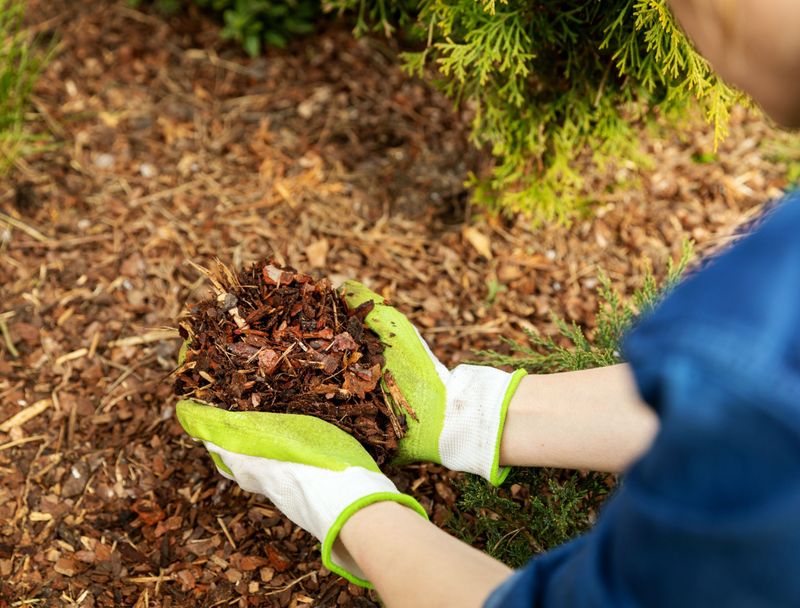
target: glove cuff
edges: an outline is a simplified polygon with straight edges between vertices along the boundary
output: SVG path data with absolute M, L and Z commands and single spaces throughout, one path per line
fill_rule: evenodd
M 373 588 L 372 584 L 364 578 L 364 574 L 342 545 L 335 546 L 340 531 L 351 516 L 361 509 L 377 502 L 386 501 L 394 501 L 410 508 L 428 520 L 428 516 L 423 507 L 411 496 L 397 492 L 378 492 L 361 497 L 345 508 L 334 521 L 328 530 L 323 541 L 321 551 L 323 565 L 333 572 L 357 585 L 368 588 Z
M 452 470 L 467 472 L 480 475 L 496 486 L 502 483 L 510 471 L 508 467 L 499 467 L 499 451 L 508 405 L 520 381 L 527 373 L 523 370 L 508 373 L 495 368 L 462 364 L 453 369 L 446 385 L 447 396 L 444 425 L 439 440 L 441 463 Z

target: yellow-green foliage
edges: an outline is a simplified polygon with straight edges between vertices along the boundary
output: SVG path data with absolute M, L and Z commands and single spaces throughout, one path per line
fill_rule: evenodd
M 574 161 L 580 154 L 591 152 L 596 166 L 617 158 L 636 158 L 639 154 L 631 123 L 651 117 L 654 109 L 680 114 L 697 105 L 714 128 L 717 142 L 725 136 L 729 110 L 742 96 L 720 81 L 677 26 L 664 0 L 553 0 L 392 0 L 380 0 L 374 5 L 365 0 L 333 0 L 339 7 L 358 9 L 360 29 L 365 27 L 364 14 L 383 21 L 394 17 L 411 24 L 426 43 L 424 50 L 403 54 L 406 69 L 425 78 L 434 73 L 437 84 L 458 103 L 471 102 L 477 107 L 471 134 L 476 145 L 489 145 L 497 161 L 491 176 L 473 179 L 477 199 L 505 212 L 524 212 L 539 220 L 566 219 L 575 209 L 584 180 Z

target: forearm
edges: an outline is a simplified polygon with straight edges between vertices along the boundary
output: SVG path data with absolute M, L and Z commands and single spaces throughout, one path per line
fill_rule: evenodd
M 625 364 L 602 368 L 546 375 L 530 375 L 523 379 L 510 403 L 501 442 L 500 461 L 501 465 L 532 466 L 547 466 L 617 472 L 622 471 L 648 448 L 658 428 L 658 419 L 651 409 L 641 401 L 630 368 Z
M 439 607 L 448 605 L 464 607 L 481 606 L 492 590 L 512 573 L 508 567 L 470 546 L 452 537 L 409 509 L 394 502 L 378 502 L 355 513 L 342 528 L 339 539 L 373 584 L 387 606 Z

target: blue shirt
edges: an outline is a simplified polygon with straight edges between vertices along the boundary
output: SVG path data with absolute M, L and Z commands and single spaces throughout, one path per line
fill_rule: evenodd
M 486 602 L 486 608 L 544 606 L 595 607 L 800 607 L 800 195 L 791 195 L 754 232 L 678 286 L 627 338 L 624 351 L 633 368 L 641 395 L 657 411 L 662 425 L 651 449 L 633 465 L 590 532 L 535 559 L 496 589 Z

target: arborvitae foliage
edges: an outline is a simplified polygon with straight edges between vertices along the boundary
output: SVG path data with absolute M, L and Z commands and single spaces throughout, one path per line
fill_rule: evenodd
M 454 533 L 465 541 L 483 548 L 490 554 L 513 567 L 520 567 L 535 554 L 548 550 L 578 535 L 592 525 L 603 502 L 616 483 L 615 475 L 554 469 L 533 469 L 515 468 L 502 488 L 493 488 L 478 476 L 468 476 L 461 485 L 458 510 L 446 524 Z M 660 288 L 652 275 L 647 275 L 642 286 L 628 299 L 623 299 L 606 278 L 600 279 L 597 325 L 590 340 L 579 326 L 556 319 L 565 346 L 553 339 L 530 333 L 528 345 L 507 340 L 511 348 L 511 355 L 490 351 L 480 351 L 481 363 L 525 368 L 532 373 L 550 373 L 606 366 L 621 362 L 620 341 L 637 316 L 647 312 L 679 279 L 692 254 L 688 243 L 678 264 L 669 263 L 667 275 Z
M 535 3 L 524 0 L 421 0 L 416 9 L 416 25 L 428 31 L 429 44 L 423 51 L 404 54 L 407 69 L 422 76 L 436 72 L 439 86 L 457 101 L 472 101 L 477 109 L 471 133 L 476 144 L 490 146 L 497 162 L 490 177 L 475 180 L 477 198 L 495 208 L 508 212 L 523 211 L 541 220 L 566 219 L 575 209 L 584 180 L 575 162 L 580 154 L 590 151 L 596 166 L 613 159 L 636 159 L 641 156 L 633 126 L 638 120 L 650 118 L 655 107 L 671 115 L 684 115 L 689 106 L 699 106 L 714 127 L 717 141 L 725 136 L 729 109 L 741 96 L 716 77 L 707 62 L 698 54 L 676 24 L 664 0 L 541 0 Z

